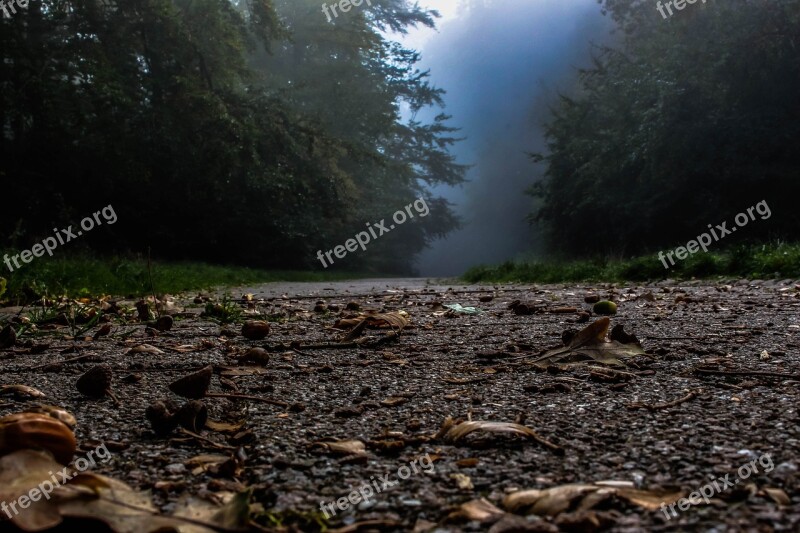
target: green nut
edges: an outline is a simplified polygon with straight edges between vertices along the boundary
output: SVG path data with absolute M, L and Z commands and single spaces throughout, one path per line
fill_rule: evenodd
M 614 302 L 605 300 L 596 303 L 593 307 L 593 313 L 600 315 L 609 315 L 616 314 L 617 310 L 617 306 Z

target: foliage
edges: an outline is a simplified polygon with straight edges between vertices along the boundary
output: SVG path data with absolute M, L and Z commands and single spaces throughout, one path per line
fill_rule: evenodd
M 413 67 L 420 56 L 393 43 L 379 30 L 403 31 L 411 24 L 433 25 L 432 15 L 404 0 L 376 0 L 374 11 L 349 14 L 329 24 L 315 2 L 276 0 L 135 0 L 100 2 L 35 1 L 11 18 L 0 20 L 0 89 L 0 172 L 4 185 L 0 224 L 8 229 L 0 246 L 22 251 L 52 233 L 52 228 L 78 224 L 79 220 L 111 203 L 119 217 L 117 224 L 101 226 L 68 246 L 112 252 L 142 252 L 150 246 L 157 257 L 175 260 L 198 260 L 272 268 L 320 268 L 315 251 L 330 249 L 363 229 L 365 223 L 388 216 L 422 194 L 427 197 L 432 211 L 422 224 L 409 224 L 359 257 L 359 270 L 374 270 L 389 266 L 400 272 L 409 272 L 414 257 L 432 238 L 456 227 L 445 201 L 433 197 L 424 184 L 461 182 L 464 172 L 447 154 L 449 128 L 440 120 L 430 124 L 404 123 L 400 109 L 440 105 L 439 95 Z M 336 80 L 348 81 L 337 90 Z
M 547 125 L 548 153 L 535 158 L 546 163 L 545 179 L 530 189 L 544 204 L 531 218 L 545 227 L 553 250 L 573 256 L 638 253 L 671 246 L 706 230 L 707 225 L 724 221 L 765 199 L 774 214 L 768 221 L 750 225 L 734 237 L 741 242 L 796 237 L 800 221 L 796 203 L 800 187 L 797 177 L 800 155 L 796 148 L 800 139 L 800 56 L 797 52 L 800 35 L 800 0 L 737 0 L 689 5 L 664 21 L 652 2 L 636 0 L 602 0 L 603 7 L 619 26 L 621 43 L 617 48 L 598 48 L 593 67 L 581 71 L 578 93 L 561 97 Z
M 141 297 L 151 293 L 146 258 L 114 257 L 99 258 L 82 255 L 67 257 L 56 257 L 31 263 L 11 276 L 6 297 L 9 302 L 16 304 L 31 302 L 45 296 L 58 296 L 81 297 L 107 295 L 131 297 Z M 196 262 L 168 262 L 154 261 L 152 265 L 153 285 L 158 292 L 175 294 L 180 292 L 206 290 L 221 286 L 237 286 L 275 281 L 322 281 L 352 278 L 357 275 L 337 272 L 283 271 L 268 271 L 243 267 L 210 265 Z
M 499 283 L 506 282 L 551 283 L 586 281 L 599 282 L 629 282 L 658 280 L 667 278 L 678 279 L 725 277 L 750 278 L 800 278 L 800 245 L 774 243 L 758 245 L 737 245 L 723 252 L 700 253 L 678 262 L 667 271 L 655 254 L 625 259 L 607 257 L 582 260 L 562 260 L 509 262 L 496 266 L 481 266 L 470 269 L 462 278 L 469 283 Z

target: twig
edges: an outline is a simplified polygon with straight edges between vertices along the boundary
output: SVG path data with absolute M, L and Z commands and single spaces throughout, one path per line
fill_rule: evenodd
M 148 270 L 148 274 L 150 285 L 151 290 L 154 301 L 154 305 L 156 308 L 157 318 L 161 318 L 161 311 L 159 310 L 158 301 L 155 294 L 154 286 L 152 278 L 151 259 L 151 250 L 148 245 L 148 264 L 147 262 Z
M 561 447 L 547 440 L 531 430 L 530 434 L 534 441 L 545 447 L 549 449 L 558 455 L 565 455 L 565 450 Z
M 220 398 L 235 399 L 250 400 L 265 403 L 282 407 L 288 407 L 289 404 L 285 402 L 270 399 L 257 396 L 237 394 L 227 393 L 207 393 L 206 397 Z
M 629 409 L 643 408 L 652 411 L 674 407 L 683 403 L 690 401 L 698 396 L 698 391 L 691 391 L 686 396 L 670 402 L 655 404 L 646 404 L 638 402 L 632 403 L 625 406 Z
M 47 367 L 56 364 L 61 364 L 73 362 L 94 356 L 97 356 L 98 354 L 93 352 L 93 353 L 84 354 L 79 356 L 74 357 L 61 361 L 50 362 L 32 367 L 26 370 L 35 370 Z
M 180 427 L 180 432 L 184 434 L 188 435 L 198 440 L 205 442 L 209 444 L 213 447 L 219 449 L 236 450 L 236 448 L 231 446 L 218 443 L 211 440 L 196 433 L 190 431 Z

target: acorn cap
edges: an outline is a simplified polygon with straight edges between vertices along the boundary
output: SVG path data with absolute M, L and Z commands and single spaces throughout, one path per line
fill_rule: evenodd
M 11 325 L 8 325 L 0 331 L 0 349 L 4 349 L 12 347 L 16 344 L 17 337 L 16 332 Z
M 206 405 L 202 402 L 198 400 L 191 400 L 181 407 L 176 416 L 178 423 L 184 428 L 190 431 L 197 432 L 204 428 L 208 417 L 208 411 Z
M 177 406 L 172 401 L 158 401 L 147 407 L 145 414 L 154 432 L 159 435 L 166 435 L 172 432 L 178 426 L 178 420 L 176 414 Z
M 163 315 L 156 321 L 155 326 L 156 329 L 163 332 L 171 330 L 173 325 L 174 321 L 173 317 L 169 315 Z
M 196 372 L 183 377 L 175 381 L 169 385 L 170 390 L 180 396 L 191 399 L 196 399 L 203 398 L 208 391 L 213 373 L 213 366 L 210 365 Z
M 246 338 L 252 340 L 262 340 L 270 333 L 270 327 L 269 322 L 257 320 L 247 320 L 242 327 L 242 335 Z
M 78 391 L 85 395 L 90 397 L 101 398 L 109 394 L 113 376 L 113 372 L 111 368 L 108 364 L 100 364 L 92 368 L 79 378 L 76 384 Z

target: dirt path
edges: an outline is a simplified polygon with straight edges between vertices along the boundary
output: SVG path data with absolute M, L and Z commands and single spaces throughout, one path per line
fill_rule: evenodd
M 26 384 L 45 392 L 48 402 L 65 407 L 77 415 L 77 439 L 86 447 L 109 442 L 114 457 L 96 470 L 153 492 L 157 504 L 169 512 L 181 493 L 205 494 L 251 487 L 264 510 L 253 517 L 262 526 L 314 531 L 323 524 L 355 530 L 520 531 L 590 530 L 607 527 L 615 531 L 703 530 L 724 531 L 798 531 L 800 527 L 800 294 L 797 281 L 659 284 L 644 286 L 447 286 L 420 280 L 369 280 L 318 284 L 276 284 L 238 289 L 231 295 L 252 294 L 252 301 L 237 304 L 245 311 L 270 315 L 272 332 L 264 341 L 250 341 L 238 334 L 241 325 L 220 325 L 199 314 L 204 306 L 181 300 L 170 311 L 187 311 L 168 332 L 147 331 L 142 323 L 113 321 L 112 335 L 78 342 L 64 337 L 69 327 L 56 327 L 0 353 L 0 384 Z M 654 492 L 639 494 L 651 503 L 667 493 L 714 487 L 711 502 L 672 512 L 631 503 L 630 498 L 605 494 L 592 510 L 578 511 L 580 500 L 571 499 L 558 517 L 490 515 L 484 523 L 447 517 L 465 503 L 480 497 L 503 509 L 503 498 L 512 491 L 605 481 Z M 584 300 L 588 292 L 617 301 L 618 313 L 610 319 L 638 337 L 650 357 L 636 357 L 634 366 L 615 372 L 581 366 L 569 370 L 540 368 L 532 362 L 546 349 L 561 346 L 564 329 L 582 329 L 577 313 L 563 308 L 592 309 Z M 211 419 L 243 426 L 227 433 L 204 430 L 202 439 L 155 436 L 144 416 L 152 402 L 174 396 L 167 385 L 204 365 L 216 365 L 211 391 L 257 396 L 274 403 L 206 397 Z M 330 328 L 350 304 L 363 310 L 404 311 L 412 323 L 398 337 L 371 347 L 320 347 L 338 341 L 345 333 Z M 455 444 L 433 437 L 447 418 L 523 423 L 563 450 L 563 454 L 518 436 L 476 433 Z M 74 388 L 78 376 L 102 361 L 115 370 L 114 392 L 120 401 L 86 399 Z M 202 454 L 238 455 L 236 468 L 200 468 L 186 461 Z M 339 439 L 364 442 L 364 453 L 338 455 L 321 442 Z M 268 363 L 247 366 L 236 359 L 254 345 L 268 349 Z M 334 506 L 367 485 L 374 495 L 344 511 Z M 476 315 L 453 313 L 435 303 L 478 307 L 484 312 Z M 20 410 L 27 402 L 3 397 L 0 416 Z M 165 353 L 125 353 L 143 342 Z M 523 316 L 508 308 L 517 299 L 533 312 Z M 333 504 L 336 515 L 326 520 L 320 504 Z M 387 331 L 367 329 L 365 334 L 376 339 Z M 84 360 L 58 363 L 85 354 Z

